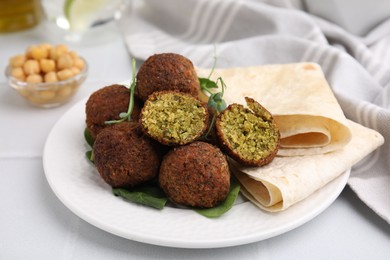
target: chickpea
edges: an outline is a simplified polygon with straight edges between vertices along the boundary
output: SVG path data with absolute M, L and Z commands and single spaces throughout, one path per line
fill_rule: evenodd
M 34 46 L 30 48 L 32 58 L 36 60 L 44 59 L 48 57 L 48 50 L 39 46 Z
M 28 76 L 27 75 L 26 82 L 29 83 L 42 83 L 43 81 L 42 76 L 38 74 L 32 74 Z
M 80 69 L 81 72 L 84 68 L 85 66 L 84 60 L 80 59 L 82 58 L 78 58 L 74 60 L 74 66 Z
M 32 53 L 32 49 L 37 46 L 33 45 L 32 45 L 30 46 L 26 49 L 25 55 L 27 59 L 33 59 Z
M 26 56 L 24 55 L 18 55 L 11 57 L 9 61 L 9 64 L 14 68 L 18 67 L 22 67 L 26 60 Z
M 18 93 L 24 97 L 28 97 L 30 93 L 29 92 L 27 89 L 23 88 L 19 88 L 18 90 L 17 88 Z
M 67 97 L 71 94 L 73 90 L 72 91 L 72 86 L 70 85 L 71 86 L 67 86 L 58 91 L 58 95 L 61 97 Z
M 80 73 L 81 72 L 79 68 L 75 67 L 74 67 L 70 68 L 70 69 L 73 75 L 76 75 Z
M 64 54 L 66 54 L 68 51 L 68 47 L 65 45 L 57 45 L 57 46 L 50 49 L 50 58 L 54 60 L 58 60 L 57 59 Z
M 34 105 L 48 107 L 55 106 L 68 100 L 77 90 L 80 86 L 78 81 L 71 78 L 79 74 L 86 69 L 87 65 L 84 60 L 79 56 L 77 52 L 69 50 L 68 46 L 64 44 L 60 44 L 53 46 L 48 43 L 40 43 L 42 44 L 32 45 L 27 47 L 24 54 L 14 56 L 10 58 L 7 70 L 13 78 L 27 83 L 24 87 L 16 88 L 18 92 Z M 42 89 L 36 85 L 43 82 L 53 85 L 53 89 L 47 90 Z M 55 84 L 61 81 L 61 84 Z
M 23 68 L 26 75 L 37 74 L 41 73 L 40 72 L 40 66 L 38 62 L 39 61 L 33 60 L 28 60 L 24 63 Z
M 44 81 L 47 82 L 57 82 L 58 80 L 58 78 L 56 72 L 52 71 L 51 71 L 47 73 L 46 73 L 44 77 Z
M 64 53 L 68 52 L 69 50 L 67 46 L 68 45 L 63 44 L 59 44 L 54 47 Z
M 58 56 L 57 52 L 56 52 L 55 48 L 51 48 L 50 50 L 49 48 L 49 59 L 56 60 L 57 60 Z
M 65 69 L 61 70 L 57 72 L 57 76 L 60 81 L 63 80 L 65 80 L 69 78 L 73 77 L 73 74 L 71 70 L 69 69 Z
M 25 77 L 26 79 L 23 69 L 20 67 L 15 67 L 17 68 L 13 68 L 11 72 L 12 77 L 13 77 L 19 80 L 24 81 L 25 81 Z
M 49 51 L 52 47 L 52 45 L 48 43 L 43 43 L 39 45 L 41 46 L 40 47 L 47 50 L 49 53 Z
M 54 91 L 48 90 L 43 90 L 45 91 L 41 91 L 37 93 L 39 97 L 39 98 L 49 100 L 47 99 L 51 99 L 55 97 L 56 93 Z
M 79 56 L 77 52 L 69 50 L 67 45 L 61 44 L 54 46 L 47 43 L 43 43 L 38 45 L 32 45 L 26 48 L 25 54 L 12 56 L 9 60 L 9 64 L 11 76 L 17 79 L 28 83 L 55 82 L 66 80 L 81 73 L 81 71 L 85 69 L 86 65 L 83 59 Z M 50 98 L 52 102 L 56 97 L 63 98 L 73 94 L 74 89 L 79 88 L 76 83 L 71 81 L 67 86 L 56 91 L 47 91 L 49 92 L 39 91 L 40 95 L 35 95 L 37 88 L 32 84 L 28 84 L 25 89 L 29 98 L 34 98 L 44 103 Z
M 48 59 L 41 59 L 40 62 L 40 66 L 42 71 L 46 73 L 51 71 L 55 71 L 56 69 L 56 64 L 54 60 Z
M 45 100 L 41 100 L 40 98 L 35 96 L 36 95 L 27 95 L 26 98 L 28 101 L 34 105 L 39 105 L 37 106 L 43 105 L 45 104 Z
M 73 65 L 74 62 L 73 61 L 72 57 L 68 54 L 64 54 L 59 57 L 57 61 L 57 66 L 59 70 L 66 69 L 70 69 Z
M 74 60 L 80 57 L 78 55 L 75 51 L 70 51 L 69 54 L 72 58 Z

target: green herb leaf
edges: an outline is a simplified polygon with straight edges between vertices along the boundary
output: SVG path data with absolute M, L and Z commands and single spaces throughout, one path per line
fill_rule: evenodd
M 84 132 L 84 136 L 85 140 L 91 148 L 92 146 L 93 148 L 94 140 L 89 130 L 87 129 L 89 128 L 85 128 Z
M 128 121 L 132 120 L 131 119 L 131 115 L 133 111 L 134 105 L 134 98 L 136 83 L 136 60 L 134 59 L 132 59 L 132 81 L 129 88 L 129 94 L 130 92 L 129 100 L 129 104 L 127 112 L 122 112 L 119 114 L 119 118 L 121 118 L 117 120 L 113 120 L 105 121 L 105 124 L 115 124 L 123 122 L 127 120 Z
M 130 190 L 122 188 L 112 188 L 114 195 L 119 196 L 129 201 L 158 209 L 163 209 L 168 200 L 165 195 L 159 187 L 155 186 L 148 186 L 141 186 Z
M 94 164 L 94 157 L 93 150 L 90 150 L 85 153 L 85 154 L 87 158 L 90 162 Z
M 228 195 L 224 202 L 217 206 L 212 208 L 202 209 L 195 209 L 196 212 L 206 217 L 211 218 L 215 218 L 219 217 L 228 211 L 232 208 L 238 196 L 240 190 L 240 186 L 238 182 L 233 179 L 231 179 L 231 181 L 230 190 Z
M 209 78 L 199 78 L 200 88 L 202 92 L 206 92 L 206 94 L 209 94 L 208 105 L 209 108 L 212 108 L 213 114 L 212 121 L 206 133 L 203 137 L 206 141 L 210 138 L 208 137 L 215 125 L 216 117 L 218 113 L 223 111 L 227 106 L 225 101 L 223 97 L 226 85 L 222 78 L 218 77 L 216 81 L 211 80 L 210 78 L 214 71 L 216 64 L 216 59 L 215 57 L 213 66 L 208 77 Z M 212 89 L 219 89 L 219 83 L 221 87 L 221 92 L 212 91 Z
M 206 90 L 206 91 L 211 88 L 218 88 L 218 85 L 213 81 L 208 78 L 198 78 L 200 83 L 201 90 Z
M 128 114 L 124 112 L 123 112 L 119 114 L 119 117 L 122 118 L 127 118 L 128 116 Z

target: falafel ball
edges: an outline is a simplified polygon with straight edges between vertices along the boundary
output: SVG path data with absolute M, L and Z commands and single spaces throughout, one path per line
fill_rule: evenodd
M 217 116 L 215 127 L 216 127 L 217 140 L 221 149 L 242 165 L 249 166 L 261 166 L 270 163 L 276 155 L 280 144 L 280 135 L 279 130 L 270 112 L 257 102 L 251 98 L 245 97 L 248 108 L 240 104 L 231 104 Z
M 173 53 L 163 53 L 161 54 L 156 54 L 149 57 L 141 66 L 136 76 L 137 82 L 135 93 L 142 101 L 146 101 L 149 95 L 156 91 L 166 91 L 170 90 L 184 92 L 196 97 L 198 97 L 200 90 L 200 85 L 197 74 L 191 61 L 185 57 L 181 55 Z
M 162 144 L 171 146 L 187 144 L 198 139 L 207 130 L 209 117 L 206 105 L 189 94 L 172 91 L 162 91 L 160 92 L 154 92 L 146 101 L 141 111 L 139 120 L 145 133 Z
M 229 192 L 230 182 L 230 172 L 226 158 L 220 149 L 208 143 L 198 141 L 187 145 L 177 147 L 170 151 L 163 159 L 160 167 L 159 180 L 160 185 L 170 200 L 178 204 L 195 207 L 208 208 L 213 207 L 225 200 Z
M 138 122 L 122 122 L 111 127 L 103 129 L 96 138 L 93 148 L 94 158 L 94 162 L 100 175 L 106 183 L 113 187 L 133 187 L 157 177 L 161 160 L 157 144 L 142 132 Z
M 123 85 L 114 84 L 114 85 L 107 86 L 100 89 L 91 94 L 86 104 L 86 123 L 87 127 L 91 134 L 93 138 L 97 138 L 96 137 L 100 131 L 110 125 L 105 124 L 106 120 L 107 121 L 120 119 L 119 114 L 128 110 L 129 102 L 130 98 L 129 95 L 129 88 Z M 137 121 L 139 116 L 140 111 L 142 106 L 140 101 L 137 99 L 135 99 L 133 111 L 130 119 Z

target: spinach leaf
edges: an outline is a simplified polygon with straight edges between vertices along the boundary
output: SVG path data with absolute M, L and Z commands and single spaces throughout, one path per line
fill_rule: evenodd
M 89 130 L 87 129 L 89 128 L 85 128 L 84 132 L 84 136 L 85 140 L 91 148 L 92 146 L 93 148 L 94 140 Z
M 92 148 L 93 148 L 94 140 L 88 128 L 85 128 L 84 131 L 84 138 L 88 145 Z M 93 150 L 88 150 L 85 154 L 89 162 L 94 163 L 94 157 Z
M 94 159 L 93 150 L 90 150 L 85 153 L 85 154 L 87 158 L 90 162 L 94 164 Z
M 231 180 L 230 190 L 228 195 L 224 202 L 212 208 L 200 209 L 195 209 L 196 212 L 206 217 L 211 218 L 215 218 L 219 217 L 228 211 L 233 207 L 234 203 L 235 202 L 240 190 L 240 186 L 238 182 L 236 180 L 232 179 Z
M 140 204 L 152 207 L 158 209 L 163 209 L 168 200 L 163 192 L 160 188 L 155 185 L 146 185 L 140 186 L 132 189 L 116 188 L 112 188 L 114 195 L 119 196 L 129 201 Z

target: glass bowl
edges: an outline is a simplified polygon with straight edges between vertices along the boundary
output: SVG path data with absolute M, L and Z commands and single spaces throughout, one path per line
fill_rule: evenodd
M 45 108 L 49 108 L 59 106 L 69 101 L 75 94 L 78 90 L 80 86 L 85 80 L 87 76 L 88 72 L 88 65 L 85 59 L 80 57 L 84 62 L 84 67 L 82 71 L 72 77 L 65 80 L 54 82 L 32 83 L 28 83 L 15 78 L 11 74 L 11 67 L 7 66 L 5 73 L 8 81 L 8 84 L 14 89 L 31 104 L 35 106 Z

